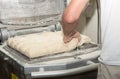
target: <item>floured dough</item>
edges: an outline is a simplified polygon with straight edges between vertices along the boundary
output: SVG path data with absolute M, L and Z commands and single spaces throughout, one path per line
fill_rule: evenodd
M 13 37 L 8 39 L 7 44 L 11 47 L 23 54 L 29 57 L 29 58 L 33 58 L 41 56 L 49 55 L 57 53 L 69 51 L 74 49 L 74 47 L 75 49 L 77 45 L 82 45 L 84 43 L 92 41 L 90 40 L 91 39 L 86 36 L 82 35 L 81 36 L 81 41 L 82 42 L 78 43 L 78 39 L 74 38 L 68 43 L 66 45 L 63 41 L 63 35 L 61 31 L 57 31 L 59 32 L 47 32 L 32 34 L 19 36 Z

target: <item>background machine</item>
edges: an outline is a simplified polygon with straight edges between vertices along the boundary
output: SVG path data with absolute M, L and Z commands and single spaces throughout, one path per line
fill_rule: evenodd
M 60 54 L 51 55 L 47 56 L 30 59 L 19 53 L 6 45 L 6 40 L 11 37 L 27 34 L 36 33 L 46 31 L 51 31 L 55 32 L 61 30 L 61 26 L 60 22 L 62 13 L 65 7 L 69 4 L 69 0 L 11 0 L 6 0 L 2 1 L 2 0 L 0 2 L 0 44 L 1 42 L 0 49 L 0 79 L 57 79 L 84 79 L 93 78 L 91 79 L 96 79 L 98 62 L 97 59 L 99 57 L 100 51 L 100 43 L 101 45 L 100 36 L 100 16 L 99 12 L 100 12 L 99 0 L 90 0 L 88 5 L 80 17 L 80 19 L 78 29 L 81 33 L 87 35 L 92 39 L 93 43 L 85 44 L 69 52 L 64 52 Z M 48 8 L 50 9 L 45 9 Z

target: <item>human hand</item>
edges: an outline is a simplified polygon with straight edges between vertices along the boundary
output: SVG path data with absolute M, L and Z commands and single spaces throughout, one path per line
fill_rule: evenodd
M 75 31 L 67 35 L 64 35 L 64 36 L 63 40 L 65 44 L 69 42 L 74 38 L 77 38 L 79 43 L 81 38 L 80 35 L 81 34 L 77 31 Z

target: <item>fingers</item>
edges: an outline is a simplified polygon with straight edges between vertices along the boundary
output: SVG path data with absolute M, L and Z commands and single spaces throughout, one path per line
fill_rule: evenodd
M 63 40 L 65 44 L 69 42 L 74 38 L 77 38 L 79 43 L 81 39 L 80 34 L 80 33 L 76 31 L 76 33 L 71 36 L 64 36 Z
M 65 44 L 71 41 L 72 39 L 72 37 L 64 37 L 63 40 Z
M 77 38 L 78 40 L 79 43 L 81 39 L 80 33 L 78 32 L 77 32 L 71 37 L 73 38 Z

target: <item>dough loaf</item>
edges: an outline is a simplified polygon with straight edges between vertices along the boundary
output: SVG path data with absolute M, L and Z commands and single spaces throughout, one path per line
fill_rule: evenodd
M 63 42 L 63 35 L 61 31 L 57 31 L 59 32 L 45 32 L 33 34 L 18 36 L 13 37 L 8 39 L 7 44 L 9 46 L 13 48 L 23 54 L 30 58 L 33 58 L 41 56 L 49 55 L 62 52 L 70 51 L 76 48 L 77 45 L 82 45 L 83 43 L 87 43 L 91 42 L 90 38 L 86 36 L 82 35 L 81 36 L 81 41 L 79 44 L 78 41 L 76 38 L 72 39 L 73 40 L 66 44 Z

